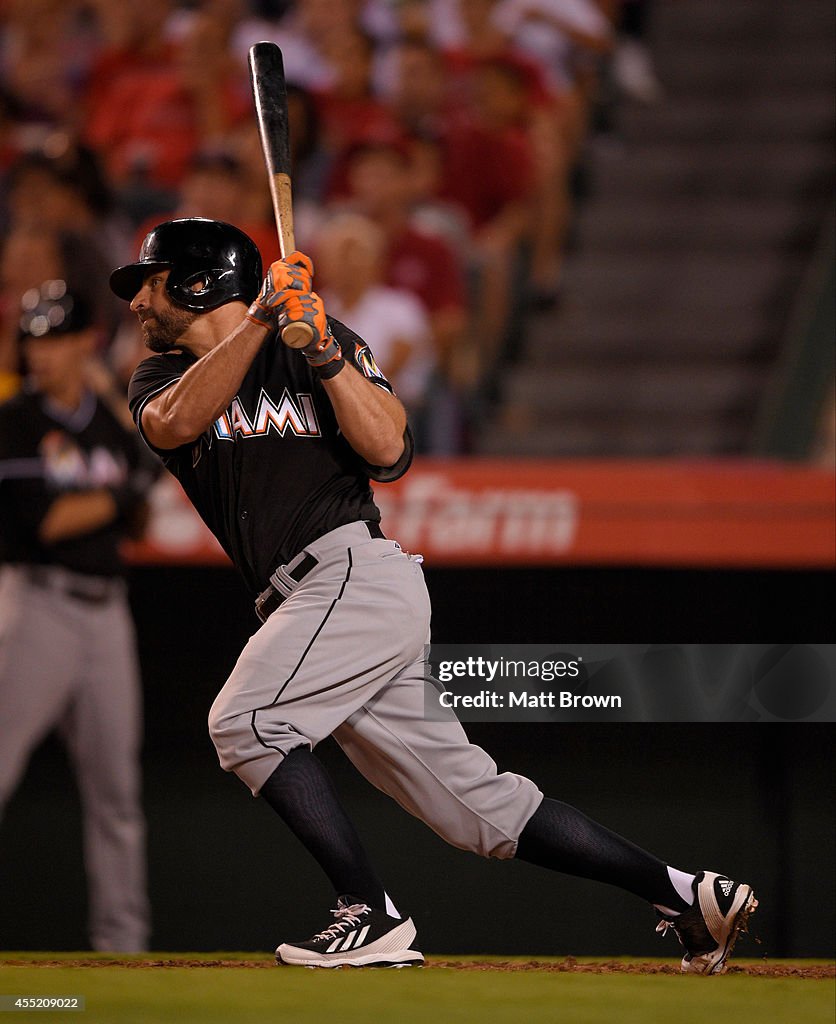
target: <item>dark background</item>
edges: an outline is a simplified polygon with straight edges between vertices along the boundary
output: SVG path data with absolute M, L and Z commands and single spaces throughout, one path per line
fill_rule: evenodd
M 747 941 L 740 951 L 753 956 L 832 956 L 834 933 L 834 758 L 830 724 L 514 724 L 469 725 L 467 732 L 505 768 L 530 776 L 550 795 L 569 802 L 683 870 L 714 869 L 752 882 L 762 903 L 751 927 L 762 943 Z M 256 621 L 245 591 L 232 570 L 140 568 L 132 572 L 132 589 L 146 688 L 145 786 L 154 948 L 168 950 L 265 949 L 320 928 L 333 899 L 327 882 L 273 813 L 219 766 L 206 729 L 206 712 Z M 427 576 L 434 604 L 434 638 L 440 642 L 643 642 L 815 640 L 828 635 L 832 577 L 822 572 L 570 569 L 429 570 Z M 677 942 L 654 935 L 654 914 L 638 900 L 613 888 L 555 874 L 521 863 L 490 862 L 453 849 L 371 788 L 329 740 L 319 747 L 395 899 L 416 921 L 425 953 L 678 955 Z M 85 949 L 85 901 L 78 800 L 65 754 L 54 739 L 38 750 L 0 828 L 0 949 Z

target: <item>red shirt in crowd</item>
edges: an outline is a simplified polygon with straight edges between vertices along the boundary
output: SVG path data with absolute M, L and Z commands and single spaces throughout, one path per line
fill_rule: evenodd
M 112 180 L 120 184 L 136 173 L 158 187 L 176 188 L 202 142 L 194 100 L 184 85 L 171 48 L 166 46 L 156 57 L 141 57 L 129 51 L 107 52 L 98 63 L 88 87 L 85 141 L 101 152 Z M 236 82 L 219 82 L 220 102 L 229 125 L 251 114 L 251 101 Z
M 390 241 L 386 259 L 387 272 L 386 283 L 391 286 L 408 290 L 417 296 L 431 314 L 452 308 L 464 308 L 466 300 L 464 282 L 460 264 L 455 254 L 443 240 L 407 226 Z
M 442 180 L 439 189 L 441 197 L 458 203 L 467 211 L 473 229 L 477 230 L 489 222 L 508 204 L 530 196 L 533 177 L 533 156 L 530 142 L 522 128 L 509 128 L 495 133 L 474 124 L 460 121 L 449 126 L 442 140 L 443 155 Z

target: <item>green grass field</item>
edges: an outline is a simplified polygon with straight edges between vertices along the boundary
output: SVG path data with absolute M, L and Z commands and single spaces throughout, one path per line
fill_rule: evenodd
M 115 966 L 100 958 L 107 966 L 65 966 L 72 959 L 92 960 L 89 954 L 5 954 L 0 957 L 0 996 L 83 995 L 87 1007 L 83 1011 L 0 1011 L 0 1024 L 7 1020 L 79 1021 L 88 1024 L 169 1024 L 180 1021 L 204 1024 L 303 1024 L 471 1024 L 540 1024 L 545 1021 L 572 1024 L 646 1024 L 669 1020 L 681 1024 L 765 1024 L 833 1024 L 836 984 L 833 977 L 764 976 L 735 972 L 714 979 L 666 973 L 587 973 L 550 969 L 550 961 L 538 959 L 541 969 L 513 969 L 515 962 L 480 956 L 478 969 L 463 967 L 464 958 L 444 958 L 445 965 L 392 971 L 318 971 L 292 968 L 197 965 L 210 960 L 265 961 L 261 954 L 155 954 L 153 958 L 190 966 Z M 736 968 L 755 961 L 735 960 Z

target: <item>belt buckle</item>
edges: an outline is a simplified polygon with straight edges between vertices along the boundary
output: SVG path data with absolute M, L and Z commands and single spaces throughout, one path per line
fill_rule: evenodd
M 275 592 L 273 587 L 270 585 L 258 595 L 255 601 L 255 613 L 263 624 L 267 621 L 267 615 L 263 614 L 262 610 L 264 605 Z
M 288 563 L 280 566 L 271 574 L 268 586 L 257 597 L 254 603 L 256 613 L 262 623 L 266 622 L 270 614 L 290 597 L 304 577 L 318 564 L 318 559 L 308 552 L 303 551 Z M 275 606 L 266 615 L 263 610 L 267 602 L 275 599 Z

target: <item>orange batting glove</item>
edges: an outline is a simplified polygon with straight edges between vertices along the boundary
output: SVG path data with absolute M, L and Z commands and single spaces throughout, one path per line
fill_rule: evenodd
M 329 379 L 339 373 L 344 365 L 341 348 L 332 333 L 327 320 L 322 299 L 314 292 L 300 292 L 293 288 L 288 288 L 277 296 L 280 303 L 278 326 L 281 333 L 289 324 L 304 323 L 310 326 L 313 332 L 313 337 L 310 343 L 301 350 L 310 365 L 322 379 Z
M 285 258 L 271 263 L 259 294 L 249 308 L 247 314 L 247 319 L 268 329 L 274 329 L 277 325 L 282 300 L 280 297 L 286 290 L 293 289 L 300 292 L 310 292 L 312 286 L 313 264 L 309 257 L 296 250 Z

